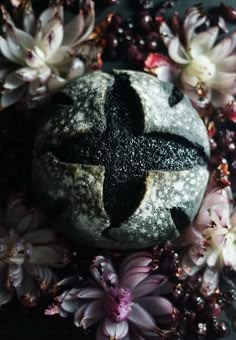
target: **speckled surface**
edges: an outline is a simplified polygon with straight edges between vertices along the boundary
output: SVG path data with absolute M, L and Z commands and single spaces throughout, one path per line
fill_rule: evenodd
M 55 99 L 50 111 L 55 113 L 39 132 L 35 148 L 35 157 L 33 170 L 35 186 L 40 189 L 43 199 L 55 205 L 64 200 L 58 224 L 64 224 L 65 220 L 71 226 L 64 231 L 82 244 L 89 244 L 95 247 L 118 248 L 141 248 L 155 244 L 178 235 L 178 227 L 184 227 L 184 220 L 182 226 L 177 226 L 173 216 L 173 209 L 190 223 L 197 211 L 206 186 L 208 175 L 206 168 L 206 159 L 209 153 L 208 139 L 204 126 L 194 109 L 185 97 L 170 104 L 170 99 L 173 94 L 172 86 L 159 82 L 155 77 L 138 72 L 117 72 L 115 77 L 99 72 L 86 76 L 67 85 Z M 186 122 L 182 126 L 179 122 L 180 117 Z

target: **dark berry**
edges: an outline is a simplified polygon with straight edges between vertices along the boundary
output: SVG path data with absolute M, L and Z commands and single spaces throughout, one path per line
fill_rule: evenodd
M 128 18 L 124 23 L 123 26 L 125 29 L 130 30 L 132 31 L 134 28 L 134 22 L 132 18 Z
M 222 321 L 215 321 L 214 324 L 213 328 L 214 330 L 214 334 L 218 337 L 225 337 L 229 335 L 230 334 L 230 330 L 229 326 L 226 322 Z
M 128 47 L 128 59 L 135 67 L 140 68 L 142 67 L 144 62 L 144 58 L 142 54 L 139 50 L 137 46 L 133 45 L 132 45 Z
M 206 323 L 198 323 L 196 329 L 196 333 L 199 335 L 207 335 L 207 330 L 208 332 L 207 325 Z
M 146 11 L 142 11 L 138 16 L 137 24 L 139 29 L 144 32 L 150 32 L 152 30 L 153 22 L 152 16 Z
M 121 27 L 123 21 L 122 17 L 118 14 L 114 14 L 111 19 L 110 26 L 111 29 L 117 31 L 117 29 Z
M 151 52 L 153 52 L 157 51 L 158 47 L 158 38 L 159 38 L 157 33 L 155 32 L 151 32 L 147 35 L 146 42 L 146 49 Z
M 205 303 L 204 299 L 200 296 L 192 296 L 191 301 L 191 305 L 193 310 L 197 312 L 202 312 L 205 308 Z
M 139 34 L 138 33 L 135 37 L 136 44 L 139 49 L 142 50 L 145 48 L 145 41 L 143 37 Z
M 117 38 L 115 34 L 109 32 L 105 38 L 106 42 L 106 47 L 110 49 L 114 49 L 117 48 L 119 43 Z
M 118 4 L 119 2 L 119 0 L 104 0 L 105 4 L 109 6 Z

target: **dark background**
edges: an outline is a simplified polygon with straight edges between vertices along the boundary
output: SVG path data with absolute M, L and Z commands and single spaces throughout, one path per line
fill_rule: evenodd
M 44 317 L 44 307 L 48 306 L 45 300 L 45 306 L 35 309 L 27 309 L 21 306 L 15 301 L 10 304 L 0 308 L 0 340 L 40 340 L 44 339 L 61 340 L 81 340 L 85 339 L 90 340 L 94 339 L 93 334 L 85 337 L 81 331 L 73 326 L 73 320 L 69 318 L 67 319 L 63 319 L 57 316 L 51 317 Z M 134 14 L 134 10 L 137 0 L 120 0 L 119 5 L 104 8 L 102 5 L 103 0 L 95 0 L 96 5 L 97 21 L 98 23 L 110 10 L 115 11 L 126 17 L 132 16 Z M 180 0 L 176 2 L 175 7 L 167 12 L 170 17 L 177 10 L 182 17 L 187 7 L 200 2 L 198 1 L 186 1 Z M 128 65 L 121 61 L 115 61 L 113 62 L 106 62 L 104 65 L 104 70 L 108 71 L 114 68 L 128 68 Z M 203 1 L 204 6 L 209 7 L 214 7 L 220 4 L 221 1 L 213 0 Z M 224 3 L 232 6 L 236 6 L 236 0 L 227 0 Z M 39 6 L 43 6 L 48 2 L 43 0 L 35 0 Z M 228 340 L 236 339 L 236 333 L 232 333 L 227 339 Z M 235 311 L 231 314 L 231 318 L 236 320 L 236 313 Z M 231 27 L 231 30 L 235 29 L 236 25 Z M 158 4 L 161 1 L 154 1 Z

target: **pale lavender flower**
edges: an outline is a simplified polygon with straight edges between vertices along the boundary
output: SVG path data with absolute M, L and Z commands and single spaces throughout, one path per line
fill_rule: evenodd
M 233 96 L 236 92 L 236 57 L 235 53 L 236 41 L 236 31 L 224 39 L 218 42 L 219 28 L 218 26 L 207 28 L 203 31 L 197 33 L 197 29 L 207 22 L 207 18 L 197 6 L 189 8 L 183 20 L 180 32 L 173 32 L 164 20 L 161 22 L 159 31 L 163 41 L 168 50 L 169 58 L 163 57 L 163 62 L 160 54 L 150 54 L 146 61 L 146 70 L 150 70 L 158 76 L 160 80 L 172 82 L 179 86 L 192 100 L 196 104 L 200 107 L 203 107 L 210 103 L 216 107 L 223 107 L 233 101 Z
M 202 283 L 201 290 L 204 295 L 210 295 L 216 291 L 223 268 L 227 266 L 236 271 L 236 210 L 232 206 L 231 200 L 232 198 L 231 191 L 229 187 L 223 189 L 219 187 L 211 180 L 199 211 L 193 223 L 181 236 L 177 243 L 182 246 L 187 246 L 187 250 L 182 259 L 181 265 L 182 269 L 180 276 L 182 279 L 193 275 L 203 269 Z
M 99 54 L 99 49 L 89 38 L 94 28 L 95 18 L 93 1 L 90 2 L 89 9 L 86 13 L 81 10 L 71 21 L 64 25 L 64 9 L 59 1 L 55 1 L 36 19 L 30 1 L 27 1 L 23 8 L 22 28 L 16 27 L 13 19 L 6 10 L 5 7 L 1 6 L 2 16 L 0 39 L 0 52 L 1 56 L 0 67 L 0 79 L 2 86 L 0 101 L 0 106 L 3 109 L 15 103 L 23 98 L 26 103 L 30 106 L 34 106 L 39 102 L 45 99 L 49 94 L 54 92 L 60 88 L 69 80 L 82 75 L 86 72 L 91 70 L 96 64 L 96 58 Z
M 27 209 L 21 197 L 14 197 L 8 203 L 6 213 L 1 215 L 0 224 L 0 305 L 4 304 L 10 301 L 13 296 L 15 291 L 19 299 L 25 304 L 31 306 L 36 304 L 41 290 L 47 290 L 57 283 L 56 277 L 50 267 L 59 267 L 66 264 L 68 253 L 64 247 L 60 245 L 52 230 L 45 228 L 39 229 L 43 221 L 42 216 L 35 208 Z
M 74 322 L 76 326 L 86 329 L 96 323 L 98 323 L 96 340 L 102 340 L 119 339 L 130 340 L 158 339 L 168 333 L 157 326 L 158 322 L 170 324 L 175 316 L 176 311 L 172 304 L 164 297 L 160 296 L 161 292 L 167 284 L 167 277 L 153 273 L 152 253 L 144 252 L 142 253 L 135 253 L 128 257 L 122 264 L 118 276 L 110 260 L 102 256 L 97 256 L 91 266 L 91 271 L 94 281 L 90 283 L 84 288 L 75 288 L 65 291 L 58 299 L 58 305 L 52 307 L 47 310 L 46 314 L 51 315 L 58 313 L 62 316 L 66 316 L 70 313 L 74 313 Z

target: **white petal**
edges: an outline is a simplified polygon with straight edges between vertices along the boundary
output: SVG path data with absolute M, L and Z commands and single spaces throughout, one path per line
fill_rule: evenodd
M 223 60 L 233 52 L 236 46 L 236 32 L 235 32 L 230 35 L 230 36 L 225 38 L 218 43 L 214 48 L 209 51 L 206 55 L 208 57 L 216 63 L 223 61 Z
M 25 92 L 25 87 L 23 86 L 21 87 L 11 91 L 4 92 L 1 97 L 1 109 L 3 109 L 10 106 L 14 104 L 22 98 Z
M 203 281 L 201 289 L 203 294 L 206 295 L 210 295 L 214 292 L 217 287 L 219 280 L 219 276 L 218 272 L 213 270 L 209 268 L 206 268 L 203 275 Z
M 60 46 L 62 42 L 63 36 L 63 25 L 60 18 L 56 17 L 50 24 L 50 27 L 48 27 L 46 33 L 38 43 L 41 49 L 45 52 L 46 58 L 48 58 L 55 53 Z
M 122 339 L 127 335 L 128 331 L 128 325 L 127 321 L 123 321 L 119 323 L 113 322 L 107 317 L 106 317 L 104 321 L 103 328 L 104 333 L 111 339 Z
M 50 23 L 50 21 L 54 19 L 57 12 L 58 14 L 59 10 L 58 6 L 50 6 L 44 11 L 43 11 L 38 20 L 37 25 L 36 34 L 35 36 L 36 40 L 40 41 L 45 34 L 49 23 Z
M 172 39 L 169 44 L 168 51 L 170 58 L 175 62 L 181 64 L 188 64 L 189 62 L 189 60 L 187 58 L 187 54 L 185 50 L 181 44 L 178 37 L 176 37 Z
M 18 63 L 18 58 L 16 58 L 14 54 L 13 55 L 8 45 L 6 40 L 1 36 L 0 37 L 0 50 L 3 56 L 10 61 L 12 61 L 14 63 Z
M 31 82 L 36 79 L 38 73 L 37 69 L 35 69 L 28 67 L 24 67 L 26 68 L 21 68 L 16 71 L 17 74 L 26 82 Z
M 207 262 L 206 260 L 208 267 L 215 267 L 217 264 L 219 258 L 220 252 L 222 250 L 218 249 L 216 250 L 212 250 L 209 254 L 207 258 Z
M 83 75 L 85 72 L 85 66 L 84 62 L 80 59 L 79 58 L 75 58 L 71 67 L 71 69 L 67 77 L 68 80 L 70 80 Z
M 27 2 L 24 7 L 23 20 L 23 25 L 24 31 L 32 36 L 33 35 L 34 35 L 36 27 L 36 24 L 34 12 L 32 8 L 31 2 Z
M 23 85 L 24 85 L 24 81 L 22 79 L 16 72 L 11 72 L 6 78 L 3 85 L 4 89 L 11 90 L 13 90 Z
M 52 75 L 49 79 L 48 83 L 47 84 L 49 91 L 52 92 L 56 91 L 63 87 L 65 85 L 66 81 L 64 78 L 58 76 Z
M 207 51 L 211 49 L 215 42 L 218 35 L 219 30 L 218 27 L 212 27 L 206 31 L 198 34 L 196 36 L 191 42 L 189 46 L 189 52 L 193 58 L 195 58 L 200 55 L 204 55 Z
M 217 64 L 217 68 L 219 71 L 226 72 L 236 72 L 236 55 L 232 55 L 223 59 L 222 60 L 222 61 Z

